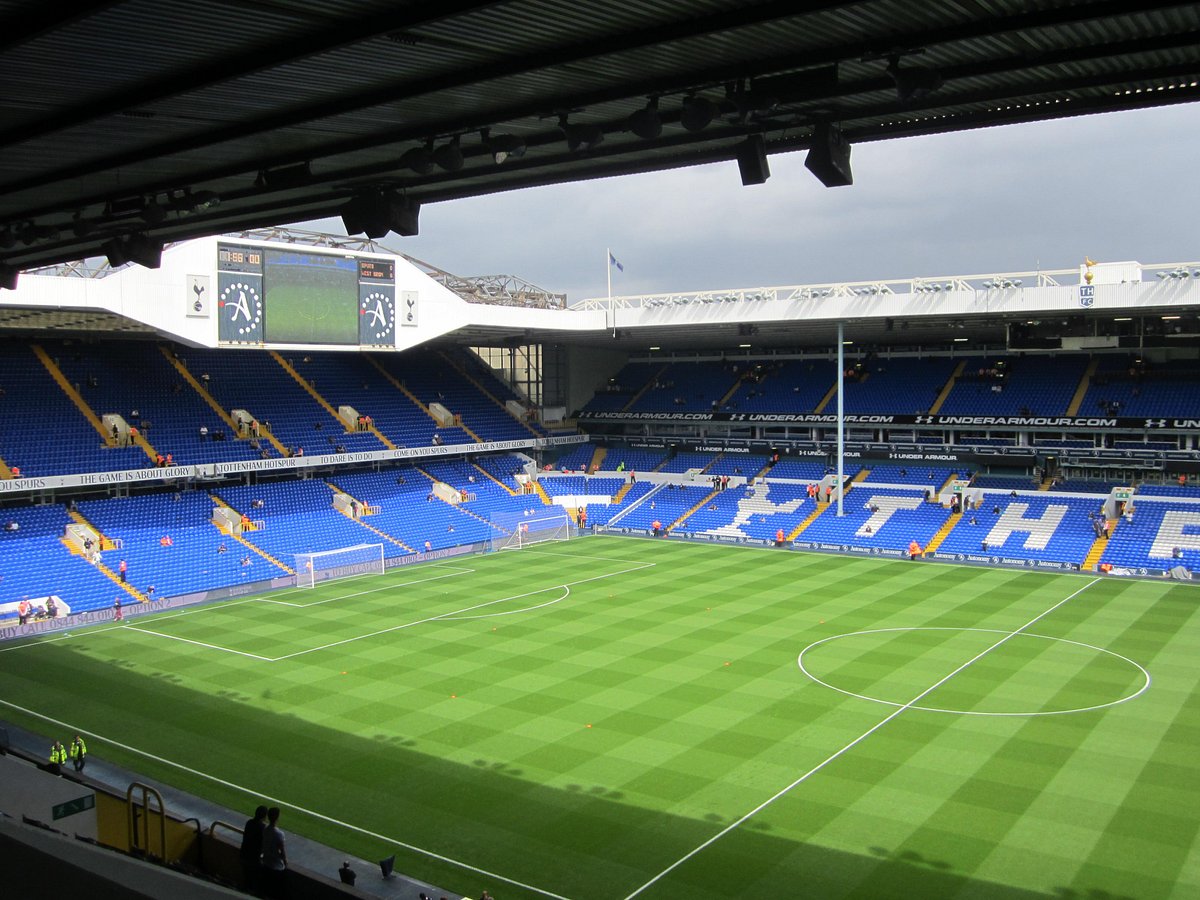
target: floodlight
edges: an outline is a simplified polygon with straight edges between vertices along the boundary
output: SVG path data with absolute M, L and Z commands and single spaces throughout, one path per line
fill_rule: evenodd
M 523 157 L 526 151 L 526 141 L 518 135 L 506 134 L 491 135 L 489 129 L 485 128 L 480 131 L 481 141 L 483 145 L 492 156 L 495 163 L 500 164 L 504 162 L 509 158 L 518 158 Z
M 434 163 L 439 167 L 448 172 L 457 172 L 463 168 L 464 160 L 460 146 L 460 137 L 456 135 L 451 140 L 434 151 L 432 157 Z
M 256 186 L 271 189 L 284 189 L 302 186 L 311 180 L 311 172 L 310 163 L 306 161 L 301 163 L 277 168 L 265 168 L 260 171 L 256 180 Z
M 563 132 L 567 142 L 568 148 L 572 153 L 581 150 L 590 150 L 602 143 L 604 139 L 604 132 L 600 126 L 592 124 L 570 124 L 566 114 L 560 114 L 558 126 Z
M 646 107 L 633 113 L 628 120 L 628 127 L 635 135 L 645 140 L 652 140 L 660 136 L 662 132 L 662 122 L 658 112 L 658 97 L 652 97 L 648 102 Z
M 716 103 L 706 98 L 689 95 L 683 98 L 680 115 L 680 123 L 687 130 L 691 132 L 701 131 L 708 126 L 716 115 L 718 110 Z
M 165 220 L 166 214 L 166 210 L 158 204 L 156 196 L 152 195 L 143 207 L 141 213 L 141 217 L 148 225 L 153 226 L 159 225 Z
M 936 69 L 919 66 L 900 68 L 898 56 L 892 56 L 887 67 L 887 72 L 896 86 L 899 99 L 904 102 L 925 97 L 942 86 L 943 80 L 941 73 Z
M 399 162 L 401 166 L 408 168 L 418 175 L 426 175 L 434 169 L 433 152 L 433 142 L 431 138 L 424 146 L 411 148 L 401 155 Z

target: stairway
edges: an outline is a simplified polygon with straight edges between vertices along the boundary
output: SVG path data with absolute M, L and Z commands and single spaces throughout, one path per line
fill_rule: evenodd
M 648 390 L 650 390 L 660 377 L 671 367 L 669 363 L 658 370 L 627 403 L 621 410 L 626 411 L 632 408 Z
M 439 427 L 443 427 L 429 409 L 427 405 L 421 402 L 415 395 L 376 360 L 370 356 L 363 357 L 395 388 L 403 394 L 415 405 L 419 408 Z M 471 437 L 474 441 L 482 443 L 482 439 L 468 427 L 460 424 L 454 427 L 459 427 Z
M 599 471 L 602 464 L 608 452 L 606 447 L 601 446 L 597 446 L 594 450 L 592 458 L 590 462 L 588 471 L 592 472 Z
M 235 439 L 241 436 L 237 424 L 232 417 L 209 393 L 199 380 L 195 378 L 181 361 L 174 354 L 168 347 L 160 345 L 159 349 L 167 360 L 180 375 L 191 387 L 209 406 L 231 430 Z M 260 427 L 260 437 L 267 439 L 276 449 L 281 456 L 287 456 L 289 450 L 266 429 Z
M 15 477 L 9 467 L 2 458 L 0 460 L 0 480 L 12 479 Z
M 552 505 L 552 500 L 542 486 L 539 481 L 535 480 L 533 482 L 536 494 L 541 498 L 543 505 Z
M 964 513 L 952 513 L 930 540 L 924 549 L 925 554 L 931 553 L 936 550 L 962 518 Z
M 1047 475 L 1043 477 L 1043 478 L 1037 489 L 1039 491 L 1048 491 L 1051 487 L 1053 483 L 1053 476 Z
M 929 415 L 937 414 L 953 389 L 956 383 L 956 378 L 963 374 L 966 364 L 966 359 L 959 362 L 951 376 L 929 409 Z
M 68 509 L 68 516 L 76 523 L 86 527 L 96 534 L 99 540 L 98 551 L 105 552 L 115 549 L 119 549 L 119 543 L 108 538 L 92 523 L 78 511 Z
M 854 477 L 851 482 L 852 484 L 865 482 L 870 474 L 870 470 L 863 468 Z
M 107 430 L 99 417 L 94 413 L 64 374 L 40 345 L 32 344 L 31 349 L 63 392 L 67 395 L 92 426 L 96 429 L 105 445 L 109 447 L 117 446 L 111 431 Z M 139 434 L 135 442 L 146 454 L 149 460 L 155 462 L 158 452 L 146 441 L 145 437 Z
M 95 568 L 107 577 L 130 596 L 140 602 L 149 602 L 149 597 L 144 594 L 127 582 L 122 582 L 118 573 L 114 571 L 102 563 L 95 563 Z
M 1081 379 L 1064 415 L 1072 417 L 1078 416 L 1080 408 L 1090 386 L 1091 379 L 1094 375 L 1099 364 L 1099 357 L 1093 357 Z
M 340 416 L 337 410 L 301 375 L 276 351 L 270 351 L 270 356 L 320 405 L 337 420 L 347 432 L 350 430 Z M 396 445 L 385 436 L 372 424 L 367 430 L 389 449 L 396 449 Z
M 624 498 L 634 486 L 631 482 L 625 482 L 613 497 L 612 501 L 613 505 L 618 505 L 622 503 Z
M 1090 572 L 1094 571 L 1110 541 L 1114 535 L 1120 521 L 1119 519 L 1108 520 L 1109 528 L 1109 536 L 1096 538 L 1084 560 L 1081 564 L 1081 571 Z
M 450 355 L 443 351 L 439 351 L 439 355 L 466 380 L 485 396 L 503 410 L 506 415 L 518 422 L 535 438 L 542 436 L 526 422 L 518 417 L 513 415 L 506 405 L 490 392 Z
M 680 525 L 695 512 L 701 509 L 715 498 L 721 492 L 718 490 L 713 490 L 698 502 L 686 511 L 668 526 L 665 530 L 668 533 L 676 527 Z
M 825 408 L 836 396 L 838 385 L 836 378 L 834 382 L 822 399 L 813 410 L 815 414 L 819 414 L 823 412 Z
M 823 504 L 818 503 L 814 511 L 811 513 L 788 534 L 786 539 L 789 543 L 793 541 L 815 521 L 817 517 L 833 506 L 833 504 Z
M 218 527 L 219 530 L 272 564 L 292 575 L 296 574 L 294 569 L 280 561 L 270 554 L 245 539 L 239 534 Z M 218 506 L 239 512 L 215 494 L 210 494 L 210 499 Z
M 493 476 L 492 474 L 482 467 L 475 463 L 472 463 L 473 467 L 481 473 L 487 478 L 502 487 L 512 496 L 517 496 L 518 492 Z
M 374 533 L 385 540 L 409 552 L 417 552 L 400 540 L 362 520 L 361 516 L 367 514 L 360 512 L 360 518 L 356 519 L 341 509 L 342 514 L 359 525 Z M 327 486 L 332 490 L 342 494 L 347 493 L 335 484 L 326 481 Z M 360 509 L 366 509 L 367 505 L 363 501 L 346 494 L 359 503 Z

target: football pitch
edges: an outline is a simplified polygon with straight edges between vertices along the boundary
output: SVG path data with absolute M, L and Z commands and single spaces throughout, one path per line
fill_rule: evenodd
M 1184 585 L 805 554 L 750 548 L 603 536 L 424 565 L 161 614 L 0 647 L 0 715 L 39 732 L 88 735 L 91 752 L 242 811 L 263 800 L 285 807 L 285 827 L 371 860 L 397 853 L 397 870 L 473 897 L 486 887 L 500 900 L 726 900 L 730 898 L 1155 900 L 1200 897 L 1200 590 Z

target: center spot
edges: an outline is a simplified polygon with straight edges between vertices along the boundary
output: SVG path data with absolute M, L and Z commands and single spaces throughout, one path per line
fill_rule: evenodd
M 802 672 L 814 682 L 844 694 L 889 706 L 960 715 L 1036 716 L 1086 712 L 1113 706 L 1137 697 L 1150 686 L 1150 674 L 1136 662 L 1107 649 L 1067 639 L 1021 632 L 988 651 L 1010 631 L 978 628 L 922 627 L 879 629 L 844 634 L 822 639 L 802 649 L 797 661 Z M 971 664 L 913 703 L 913 699 L 973 658 Z

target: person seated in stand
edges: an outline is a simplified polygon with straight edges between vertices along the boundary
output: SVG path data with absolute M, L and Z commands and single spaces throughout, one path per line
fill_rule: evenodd
M 58 613 L 58 609 L 53 596 L 47 598 L 46 605 L 46 616 L 52 619 L 57 617 Z
M 167 535 L 163 535 L 160 539 L 160 546 L 164 547 L 168 547 L 173 546 L 173 540 L 169 534 Z

